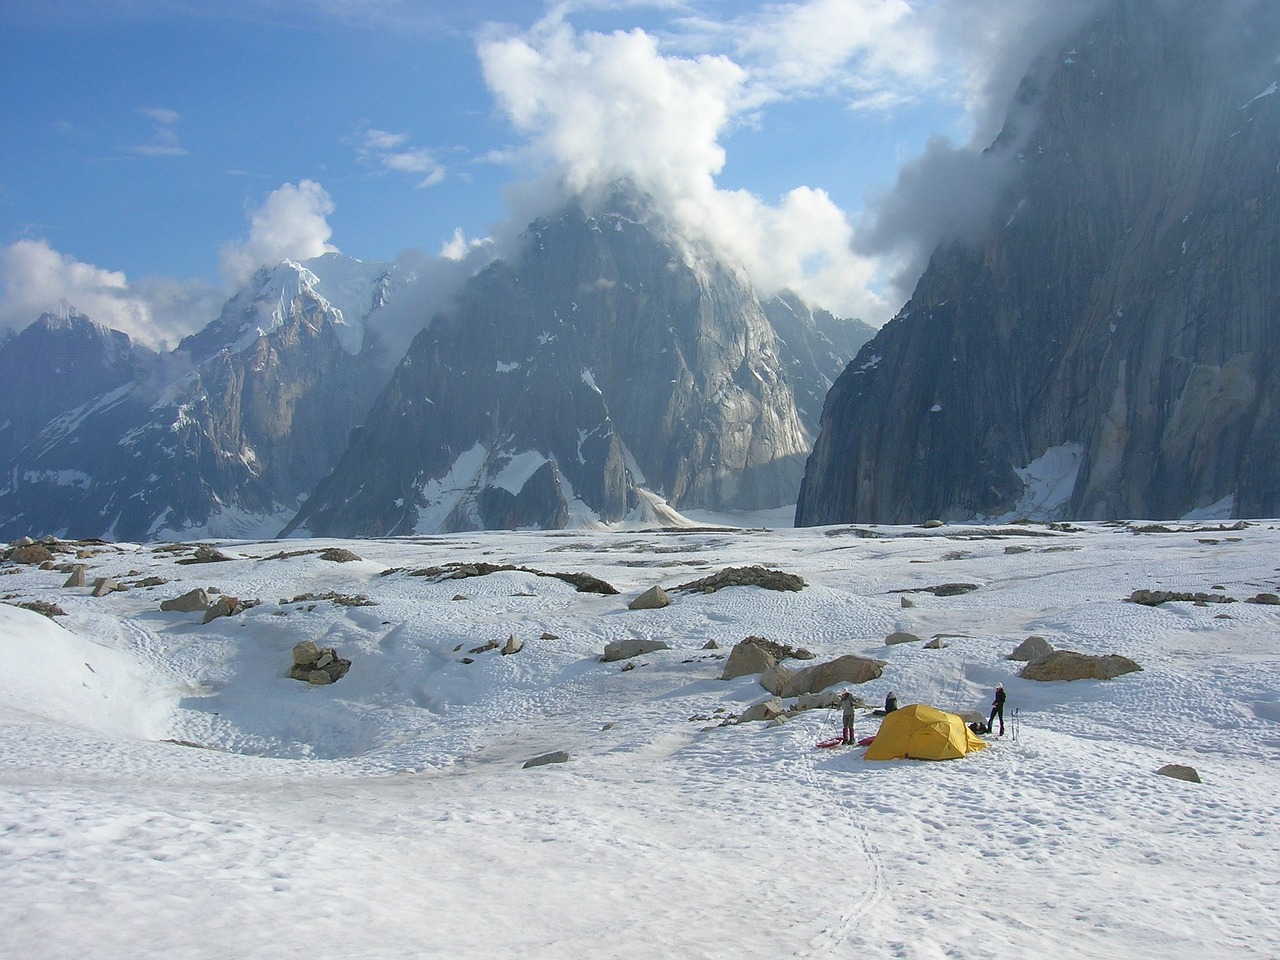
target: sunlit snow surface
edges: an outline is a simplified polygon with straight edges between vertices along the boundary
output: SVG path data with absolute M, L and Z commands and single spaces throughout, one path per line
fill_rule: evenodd
M 497 958 L 1266 957 L 1280 955 L 1280 638 L 1280 608 L 1249 603 L 1146 607 L 1122 601 L 1137 587 L 1223 592 L 1239 601 L 1277 589 L 1280 530 L 1266 521 L 1233 531 L 1174 525 L 1168 534 L 1099 524 L 1059 533 L 1044 526 L 478 534 L 341 543 L 364 559 L 339 565 L 317 556 L 328 541 L 220 543 L 231 562 L 183 566 L 157 545 L 100 548 L 87 573 L 135 583 L 154 575 L 169 582 L 94 599 L 59 572 L 0 565 L 0 597 L 58 602 L 68 615 L 53 620 L 0 604 L 0 820 L 0 956 L 18 958 L 432 957 Z M 751 633 L 812 650 L 822 660 L 853 652 L 888 661 L 884 677 L 857 690 L 871 703 L 893 688 L 901 701 L 984 712 L 999 681 L 1020 721 L 990 749 L 960 761 L 866 763 L 859 748 L 814 749 L 840 727 L 836 712 L 810 711 L 781 726 L 715 724 L 766 695 L 754 677 L 718 680 L 728 648 Z M 1107 682 L 1031 683 L 1004 656 L 1033 632 L 1061 648 L 1132 656 L 1145 671 Z M 476 560 L 598 575 L 623 591 L 616 597 L 582 594 L 560 580 L 520 572 L 436 582 L 411 570 Z M 725 566 L 768 563 L 806 578 L 801 594 L 739 588 L 688 595 L 672 588 Z M 283 676 L 300 639 L 334 647 L 354 665 L 337 685 L 316 688 Z M 262 601 L 243 614 L 202 625 L 198 614 L 160 613 L 158 604 L 198 585 Z M 628 636 L 662 639 L 673 648 L 625 664 L 599 662 L 605 643 Z M 672 591 L 670 608 L 632 613 L 626 602 L 655 583 Z M 947 635 L 945 650 L 882 643 L 893 630 Z M 977 591 L 947 598 L 894 592 L 952 582 L 977 583 Z M 282 599 L 332 591 L 376 599 L 375 607 Z M 518 655 L 468 651 L 514 633 L 526 642 Z M 1167 762 L 1197 767 L 1201 785 L 1154 775 Z M 571 754 L 567 763 L 522 770 L 525 760 L 556 749 Z

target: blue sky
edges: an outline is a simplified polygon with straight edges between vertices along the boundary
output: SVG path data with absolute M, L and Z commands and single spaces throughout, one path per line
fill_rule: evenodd
M 939 156 L 973 155 L 990 142 L 1015 81 L 1036 51 L 1071 25 L 1049 0 L 806 0 L 789 4 L 706 2 L 410 2 L 406 0 L 222 0 L 7 0 L 0 19 L 0 328 L 19 328 L 64 295 L 95 318 L 152 343 L 166 343 L 207 321 L 252 265 L 333 248 L 365 260 L 392 260 L 409 248 L 437 256 L 449 241 L 499 235 L 572 192 L 623 174 L 639 181 L 695 235 L 742 262 L 763 287 L 792 285 L 839 313 L 881 323 L 901 304 L 912 264 L 938 236 L 930 223 L 904 222 L 891 243 L 857 243 L 884 212 L 909 210 L 892 189 L 904 165 L 928 179 Z

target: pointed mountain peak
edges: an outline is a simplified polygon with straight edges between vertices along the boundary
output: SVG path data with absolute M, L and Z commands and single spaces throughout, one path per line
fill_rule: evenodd
M 63 297 L 54 306 L 39 317 L 37 322 L 48 329 L 68 329 L 76 323 L 90 323 L 89 318 L 75 307 L 67 298 Z
M 321 280 L 309 269 L 296 261 L 285 259 L 273 267 L 264 267 L 255 275 L 252 287 L 256 287 L 253 297 L 254 302 L 261 304 L 269 311 L 273 326 L 278 325 L 289 312 L 294 301 L 300 296 L 314 296 L 327 308 L 332 308 L 328 301 L 317 292 Z

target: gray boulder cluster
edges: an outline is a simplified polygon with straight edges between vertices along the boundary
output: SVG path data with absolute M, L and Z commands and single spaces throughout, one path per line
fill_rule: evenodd
M 167 612 L 203 612 L 204 616 L 202 622 L 206 624 L 217 618 L 236 615 L 256 604 L 258 601 L 243 601 L 236 597 L 222 594 L 214 601 L 208 591 L 203 588 L 194 588 L 181 596 L 160 602 L 160 610 Z
M 293 662 L 286 674 L 289 678 L 309 683 L 313 685 L 325 685 L 335 682 L 345 676 L 351 665 L 351 661 L 338 656 L 334 648 L 320 648 L 315 642 L 307 640 L 295 645 L 292 652 Z
M 783 661 L 790 659 L 814 659 L 809 651 L 797 650 L 757 637 L 748 637 L 733 647 L 722 673 L 723 680 L 759 673 L 761 685 L 775 697 L 754 705 L 737 718 L 739 723 L 760 720 L 773 721 L 784 715 L 802 710 L 834 706 L 838 695 L 828 689 L 842 683 L 859 684 L 882 676 L 884 661 L 849 655 L 830 661 L 796 669 Z M 796 703 L 790 708 L 783 704 L 783 699 L 795 699 Z
M 1235 602 L 1232 598 L 1220 593 L 1196 592 L 1184 592 L 1144 589 L 1135 589 L 1127 600 L 1137 604 L 1155 607 L 1167 602 L 1189 602 L 1202 606 L 1211 603 L 1230 603 Z

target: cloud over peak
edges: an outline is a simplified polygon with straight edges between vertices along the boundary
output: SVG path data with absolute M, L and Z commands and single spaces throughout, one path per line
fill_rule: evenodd
M 237 286 L 247 281 L 259 267 L 285 259 L 304 260 L 339 250 L 329 242 L 333 232 L 326 218 L 335 210 L 332 198 L 318 182 L 303 179 L 296 185 L 286 183 L 268 195 L 261 207 L 250 215 L 250 233 L 245 240 L 224 245 L 221 260 L 222 273 L 231 285 Z
M 524 35 L 488 38 L 480 44 L 479 53 L 486 81 L 516 130 L 527 137 L 524 160 L 548 182 L 556 182 L 562 194 L 546 197 L 548 205 L 625 180 L 652 197 L 659 208 L 689 240 L 710 244 L 721 255 L 744 266 L 765 292 L 786 286 L 805 292 L 826 294 L 837 308 L 862 312 L 881 309 L 873 296 L 850 298 L 838 274 L 868 280 L 873 268 L 850 252 L 851 226 L 825 192 L 802 186 L 771 207 L 745 191 L 721 191 L 715 182 L 727 159 L 721 139 L 732 122 L 752 107 L 748 71 L 724 54 L 665 54 L 657 37 L 638 29 L 608 33 L 575 30 L 569 23 L 552 16 Z
M 131 282 L 124 272 L 105 269 L 56 250 L 45 239 L 21 239 L 0 250 L 0 329 L 21 329 L 64 299 L 96 322 L 125 332 L 135 340 L 154 348 L 166 348 L 187 334 L 196 331 L 216 317 L 228 293 L 205 282 L 150 277 Z M 335 210 L 331 197 L 318 182 L 303 179 L 296 185 L 287 183 L 270 193 L 261 206 L 250 214 L 249 237 L 222 247 L 222 266 L 226 280 L 233 288 L 246 282 L 258 268 L 287 259 L 306 260 L 338 249 L 328 242 L 332 232 L 326 218 Z
M 1049 0 L 1026 0 L 1011 9 L 1005 0 L 811 0 L 751 7 L 727 20 L 704 17 L 684 6 L 657 31 L 577 29 L 571 21 L 591 4 L 559 4 L 528 31 L 487 34 L 477 45 L 483 73 L 494 99 L 524 142 L 505 156 L 529 165 L 531 185 L 518 192 L 525 201 L 542 188 L 547 209 L 569 196 L 600 190 L 619 180 L 633 182 L 688 237 L 743 265 L 763 292 L 786 286 L 839 313 L 883 323 L 908 295 L 924 248 L 957 223 L 981 217 L 971 204 L 952 208 L 940 229 L 918 223 L 921 205 L 957 189 L 976 166 L 988 181 L 994 165 L 979 166 L 978 157 L 996 133 L 1017 84 L 1036 55 L 1084 19 L 1102 0 L 1061 5 Z M 814 98 L 833 99 L 858 112 L 887 112 L 924 101 L 945 104 L 972 129 L 972 139 L 956 148 L 937 140 L 893 187 L 868 197 L 869 209 L 852 214 L 841 209 L 822 186 L 800 183 L 776 200 L 720 187 L 729 133 L 745 125 L 767 126 L 771 108 Z M 979 199 L 995 194 L 984 186 Z
M 216 315 L 223 295 L 207 284 L 151 279 L 132 284 L 123 272 L 107 270 L 55 250 L 44 239 L 22 239 L 0 250 L 0 329 L 21 329 L 64 299 L 97 323 L 125 332 L 136 341 L 160 349 L 176 338 L 201 327 Z

